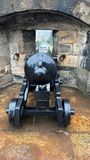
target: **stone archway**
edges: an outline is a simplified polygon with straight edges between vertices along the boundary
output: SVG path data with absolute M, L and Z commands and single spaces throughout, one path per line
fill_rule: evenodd
M 56 11 L 64 13 L 79 19 L 80 20 L 81 20 L 86 23 L 90 25 L 90 1 L 88 0 L 67 0 L 69 1 L 65 0 L 64 1 L 60 0 L 51 0 L 53 1 L 49 0 L 10 0 L 12 1 L 8 0 L 2 0 L 4 1 L 0 1 L 0 17 L 3 16 L 23 11 L 39 10 L 44 11 L 42 10 L 51 11 Z
M 12 74 L 15 76 L 23 76 L 24 74 L 24 59 L 26 55 L 25 56 L 24 50 L 23 31 L 29 32 L 30 30 L 43 29 L 49 29 L 54 30 L 54 43 L 57 51 L 58 56 L 63 55 L 61 54 L 67 55 L 65 59 L 60 65 L 64 66 L 64 69 L 60 73 L 63 79 L 64 79 L 64 83 L 67 85 L 77 86 L 77 67 L 79 66 L 78 61 L 79 63 L 79 56 L 81 55 L 82 49 L 85 44 L 87 31 L 89 30 L 89 25 L 88 25 L 77 19 L 71 16 L 65 14 L 61 12 L 47 10 L 43 10 L 39 9 L 41 10 L 36 10 L 19 12 L 11 14 L 2 18 L 2 24 L 4 24 L 6 28 L 8 35 L 10 50 L 11 66 Z M 19 60 L 15 61 L 12 56 L 17 52 L 19 53 Z

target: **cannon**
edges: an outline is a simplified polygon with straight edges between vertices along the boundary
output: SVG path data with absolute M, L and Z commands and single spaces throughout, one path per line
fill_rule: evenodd
M 74 111 L 71 107 L 68 99 L 62 99 L 61 96 L 61 86 L 62 82 L 58 73 L 58 70 L 57 57 L 53 57 L 53 56 L 47 53 L 41 52 L 37 52 L 30 56 L 28 57 L 25 62 L 25 68 L 24 66 L 25 73 L 25 77 L 24 77 L 20 92 L 19 96 L 16 100 L 16 98 L 12 99 L 8 107 L 6 112 L 7 112 L 9 120 L 10 123 L 16 126 L 20 126 L 23 116 L 32 115 L 50 115 L 56 117 L 58 122 L 59 126 L 66 126 L 70 124 L 71 115 L 75 114 L 74 113 Z M 27 103 L 29 92 L 33 92 L 34 93 L 35 101 L 35 106 L 27 106 Z M 51 106 L 50 101 L 50 95 L 51 91 L 53 92 L 55 101 L 53 106 Z

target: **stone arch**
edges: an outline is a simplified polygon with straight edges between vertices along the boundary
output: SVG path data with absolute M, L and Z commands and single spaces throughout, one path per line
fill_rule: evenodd
M 24 52 L 23 35 L 23 30 L 27 30 L 44 29 L 50 29 L 55 30 L 56 35 L 55 43 L 59 42 L 58 43 L 58 45 L 56 45 L 58 49 L 58 55 L 62 54 L 66 54 L 66 58 L 62 65 L 66 65 L 67 68 L 72 67 L 68 70 L 63 70 L 60 75 L 64 78 L 64 82 L 73 86 L 77 86 L 77 67 L 79 67 L 78 61 L 80 63 L 79 56 L 81 53 L 82 49 L 85 44 L 86 40 L 86 36 L 87 32 L 90 28 L 89 24 L 86 20 L 87 15 L 89 15 L 89 11 L 85 13 L 85 17 L 86 18 L 82 19 L 81 9 L 79 13 L 77 9 L 75 10 L 76 3 L 77 1 L 73 1 L 76 2 L 72 4 L 71 2 L 70 7 L 66 0 L 65 1 L 66 4 L 62 4 L 65 2 L 56 1 L 56 4 L 53 0 L 52 2 L 52 6 L 50 1 L 45 3 L 44 4 L 44 0 L 39 4 L 38 3 L 38 2 L 33 0 L 33 1 L 29 7 L 29 0 L 25 1 L 18 1 L 18 5 L 16 5 L 16 1 L 17 0 L 14 0 L 15 4 L 13 5 L 12 6 L 12 10 L 9 10 L 8 5 L 7 8 L 7 13 L 6 10 L 2 10 L 6 12 L 1 12 L 0 23 L 5 26 L 6 32 L 8 33 L 10 52 L 11 68 L 13 75 L 23 76 L 23 71 L 22 69 L 24 65 L 24 61 L 22 61 L 22 54 L 20 54 Z M 21 60 L 17 61 L 13 61 L 13 55 L 17 52 L 19 52 L 21 59 Z
M 16 69 L 17 67 L 17 73 L 20 74 L 18 71 L 18 67 L 22 66 L 23 65 L 18 62 L 16 63 L 13 59 L 13 54 L 15 54 L 15 52 L 23 53 L 24 52 L 23 35 L 23 31 L 25 30 L 30 31 L 28 30 L 45 29 L 49 29 L 57 31 L 53 33 L 55 33 L 56 40 L 55 38 L 55 46 L 59 46 L 57 47 L 58 49 L 57 54 L 59 54 L 66 53 L 64 54 L 72 55 L 72 53 L 75 57 L 73 58 L 76 58 L 79 54 L 83 44 L 85 43 L 86 32 L 89 30 L 89 26 L 85 23 L 78 19 L 73 17 L 73 16 L 60 12 L 56 11 L 46 10 L 42 9 L 44 10 L 27 10 L 10 14 L 7 16 L 2 17 L 2 22 L 6 27 L 8 32 L 9 38 L 10 52 L 12 71 L 13 74 L 16 74 Z M 76 64 L 77 63 L 73 64 L 76 65 Z M 60 39 L 60 43 L 59 41 Z
M 86 23 L 90 25 L 90 1 L 88 0 L 67 0 L 69 1 L 65 0 L 64 1 L 60 0 L 51 0 L 53 1 L 49 0 L 10 0 L 12 1 L 6 0 L 8 1 L 4 0 L 1 0 L 0 3 L 0 17 L 6 15 L 13 13 L 15 13 L 28 10 L 44 10 L 49 11 L 47 10 L 57 11 L 73 16 Z

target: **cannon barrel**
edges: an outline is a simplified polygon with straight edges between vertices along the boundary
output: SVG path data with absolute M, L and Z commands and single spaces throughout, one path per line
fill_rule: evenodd
M 31 82 L 41 85 L 47 84 L 48 83 L 55 79 L 57 71 L 57 66 L 53 58 L 50 54 L 40 53 L 38 52 L 34 54 L 26 60 L 25 65 L 25 75 L 27 79 Z

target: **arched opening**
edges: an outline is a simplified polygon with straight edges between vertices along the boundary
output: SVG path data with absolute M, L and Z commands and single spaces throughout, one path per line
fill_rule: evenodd
M 24 66 L 25 58 L 28 54 L 32 54 L 36 49 L 35 36 L 36 38 L 36 32 L 41 30 L 48 31 L 48 30 L 52 31 L 53 47 L 53 54 L 58 56 L 65 55 L 65 58 L 63 62 L 59 62 L 63 69 L 60 73 L 60 74 L 63 79 L 65 85 L 77 86 L 77 81 L 78 81 L 77 77 L 78 73 L 77 70 L 79 67 L 80 61 L 81 61 L 80 57 L 82 54 L 82 50 L 86 42 L 86 37 L 88 29 L 89 31 L 89 26 L 86 24 L 75 18 L 60 12 L 48 11 L 43 11 L 37 10 L 39 11 L 29 11 L 21 12 L 13 14 L 8 17 L 8 19 L 4 17 L 4 21 L 2 21 L 2 25 L 4 22 L 4 24 L 6 28 L 8 39 L 10 58 L 11 67 L 11 71 L 16 80 L 18 76 L 19 77 L 23 77 L 24 75 Z M 17 61 L 13 58 L 16 53 L 19 57 Z

